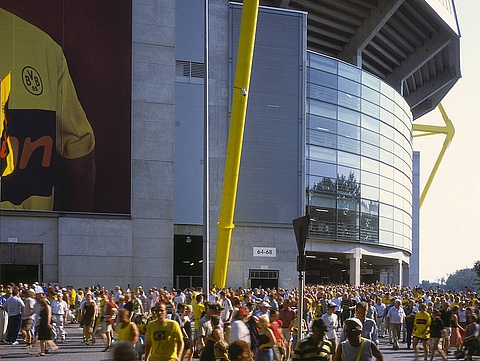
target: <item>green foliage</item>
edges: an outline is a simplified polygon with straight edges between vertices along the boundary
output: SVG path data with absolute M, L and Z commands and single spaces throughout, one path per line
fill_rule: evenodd
M 476 291 L 477 285 L 477 280 L 478 274 L 475 269 L 468 268 L 466 269 L 459 270 L 448 276 L 446 283 L 444 287 L 448 290 L 457 291 L 461 291 L 465 292 L 465 288 L 470 288 L 474 291 Z

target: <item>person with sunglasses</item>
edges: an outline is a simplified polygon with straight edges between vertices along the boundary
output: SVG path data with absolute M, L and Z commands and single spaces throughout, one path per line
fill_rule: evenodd
M 339 344 L 335 353 L 334 361 L 373 361 L 374 359 L 377 361 L 383 361 L 383 356 L 378 347 L 374 342 L 361 336 L 363 324 L 358 318 L 350 318 L 344 321 L 344 328 L 346 333 L 347 339 Z

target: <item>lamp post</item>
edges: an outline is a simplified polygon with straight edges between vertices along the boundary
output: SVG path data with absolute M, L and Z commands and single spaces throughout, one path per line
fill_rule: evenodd
M 298 251 L 297 267 L 298 275 L 299 299 L 298 312 L 299 314 L 297 318 L 298 322 L 297 329 L 297 342 L 301 340 L 302 330 L 303 310 L 304 278 L 304 272 L 306 268 L 306 264 L 305 249 L 306 241 L 308 234 L 309 225 L 311 216 L 307 215 L 302 217 L 294 219 L 293 224 L 297 245 Z

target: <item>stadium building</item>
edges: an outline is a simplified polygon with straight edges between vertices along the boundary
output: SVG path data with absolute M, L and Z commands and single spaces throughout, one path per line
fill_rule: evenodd
M 242 5 L 222 0 L 200 1 L 182 0 L 142 1 L 86 1 L 76 4 L 60 0 L 62 12 L 52 6 L 49 19 L 37 15 L 47 10 L 31 0 L 18 7 L 13 0 L 0 0 L 0 7 L 12 17 L 13 34 L 25 20 L 24 28 L 34 27 L 58 44 L 54 59 L 65 57 L 66 63 L 57 74 L 70 75 L 77 100 L 60 101 L 54 111 L 44 105 L 53 66 L 26 61 L 8 49 L 0 58 L 12 59 L 12 87 L 6 115 L 14 145 L 15 171 L 3 177 L 0 228 L 0 282 L 37 280 L 77 286 L 89 284 L 181 287 L 204 284 L 214 268 L 218 220 L 222 191 Z M 270 286 L 291 288 L 297 286 L 297 248 L 291 220 L 308 213 L 311 221 L 306 247 L 307 261 L 306 282 L 393 283 L 414 285 L 419 283 L 419 154 L 413 151 L 413 123 L 436 107 L 460 77 L 459 31 L 453 0 L 266 0 L 260 2 L 231 247 L 227 286 Z M 41 208 L 17 195 L 21 171 L 26 169 L 33 198 L 45 196 L 32 185 L 42 183 L 47 151 L 56 175 L 48 185 L 53 200 L 50 208 Z M 26 132 L 15 126 L 30 109 L 57 113 L 51 135 L 57 147 L 34 142 L 41 137 L 33 127 Z M 21 91 L 27 96 L 28 107 L 19 104 Z M 56 99 L 68 96 L 63 82 Z M 41 79 L 42 87 L 33 88 L 28 81 Z M 69 108 L 78 102 L 75 113 Z

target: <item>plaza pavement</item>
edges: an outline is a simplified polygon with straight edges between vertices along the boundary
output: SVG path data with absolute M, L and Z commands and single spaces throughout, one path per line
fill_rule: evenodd
M 102 352 L 105 346 L 99 338 L 95 345 L 85 346 L 82 341 L 82 330 L 75 324 L 66 324 L 67 338 L 64 344 L 59 344 L 59 350 L 43 357 L 36 357 L 28 354 L 32 349 L 24 349 L 25 344 L 21 341 L 19 345 L 10 345 L 0 344 L 0 360 L 28 360 L 37 359 L 45 361 L 55 360 L 58 361 L 62 360 L 67 361 L 104 361 L 111 360 L 112 352 Z M 381 339 L 380 344 L 380 349 L 384 356 L 384 361 L 403 361 L 416 360 L 412 351 L 406 349 L 406 344 L 401 344 L 400 350 L 394 351 L 386 339 Z M 448 360 L 456 360 L 452 354 L 448 354 Z M 441 360 L 440 356 L 437 355 L 434 360 Z M 421 354 L 418 360 L 423 360 L 423 354 Z

